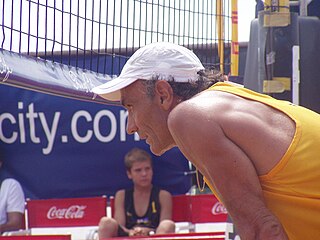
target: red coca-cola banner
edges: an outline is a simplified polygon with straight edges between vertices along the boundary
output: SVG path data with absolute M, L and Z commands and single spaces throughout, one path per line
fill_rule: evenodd
M 218 222 L 226 222 L 227 218 L 227 211 L 223 204 L 219 202 L 217 198 L 214 195 L 210 194 L 206 194 L 202 195 L 197 195 L 191 196 L 191 222 L 194 223 Z
M 59 199 L 37 200 L 31 200 L 27 201 L 28 226 L 29 228 L 40 227 L 56 227 L 79 226 L 94 226 L 98 225 L 100 218 L 107 215 L 106 214 L 107 201 L 106 197 L 93 197 L 89 198 L 77 198 Z
M 172 213 L 172 217 L 173 221 L 178 222 L 191 222 L 191 206 L 190 195 L 177 195 L 172 198 L 173 209 Z
M 217 198 L 212 194 L 205 194 L 201 195 L 177 195 L 173 197 L 173 212 L 172 217 L 174 221 L 179 222 L 205 223 L 210 222 L 226 222 L 227 216 L 227 211 L 223 204 L 219 202 Z

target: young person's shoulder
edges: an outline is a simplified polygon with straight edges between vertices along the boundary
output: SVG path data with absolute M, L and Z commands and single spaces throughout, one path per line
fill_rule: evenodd
M 21 186 L 19 182 L 15 179 L 11 178 L 7 178 L 3 180 L 1 186 L 2 187 L 6 186 L 7 187 L 11 188 L 12 187 L 19 186 L 19 187 Z
M 125 195 L 126 189 L 121 189 L 117 191 L 115 195 L 115 198 L 124 197 Z
M 169 191 L 162 189 L 160 189 L 159 192 L 159 197 L 170 198 L 172 197 L 171 193 Z

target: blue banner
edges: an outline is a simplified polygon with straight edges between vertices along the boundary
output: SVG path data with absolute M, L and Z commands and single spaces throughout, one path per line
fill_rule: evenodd
M 125 155 L 132 147 L 140 147 L 149 151 L 149 147 L 143 141 L 139 141 L 138 136 L 126 134 L 126 124 L 127 112 L 122 107 L 75 100 L 45 94 L 4 85 L 0 85 L 0 154 L 5 163 L 1 172 L 7 176 L 13 177 L 20 182 L 28 198 L 53 198 L 76 197 L 107 195 L 114 195 L 118 189 L 130 186 L 131 182 L 127 178 L 123 161 Z M 188 191 L 191 186 L 191 177 L 185 173 L 189 171 L 189 164 L 178 149 L 173 149 L 160 157 L 154 156 L 154 184 L 164 188 L 174 194 L 182 194 Z

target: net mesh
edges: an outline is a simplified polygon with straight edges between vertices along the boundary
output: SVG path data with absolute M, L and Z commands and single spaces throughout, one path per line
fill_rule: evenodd
M 166 41 L 183 45 L 195 52 L 206 67 L 220 68 L 220 59 L 218 53 L 218 41 L 224 45 L 223 69 L 226 74 L 230 71 L 231 21 L 231 0 L 223 0 L 223 12 L 218 14 L 223 18 L 223 34 L 218 36 L 216 2 L 209 0 L 198 1 L 194 0 L 68 0 L 61 1 L 50 0 L 0 0 L 0 9 L 2 15 L 0 25 L 2 29 L 0 36 L 1 48 L 7 50 L 73 66 L 79 68 L 110 75 L 118 75 L 124 64 L 136 49 L 149 43 L 159 41 Z

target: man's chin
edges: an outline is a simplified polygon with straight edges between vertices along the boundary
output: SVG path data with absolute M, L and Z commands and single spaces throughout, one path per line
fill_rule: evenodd
M 157 156 L 161 156 L 162 155 L 166 152 L 172 148 L 173 147 L 162 148 L 158 148 L 154 147 L 151 145 L 150 144 L 150 149 L 153 154 Z

